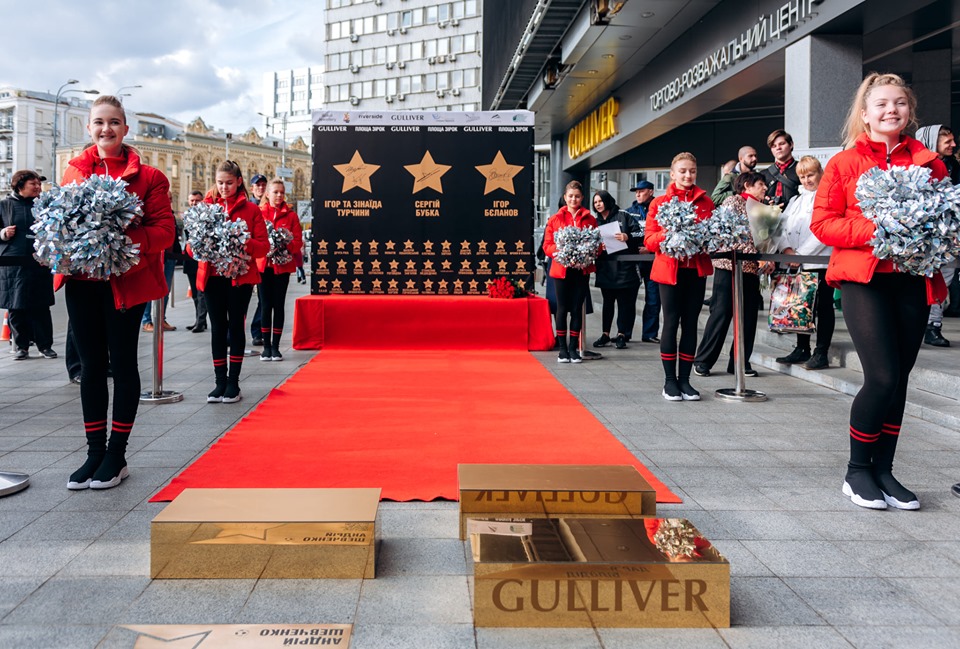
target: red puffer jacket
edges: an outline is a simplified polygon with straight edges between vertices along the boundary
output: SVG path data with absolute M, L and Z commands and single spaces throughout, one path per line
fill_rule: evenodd
M 122 310 L 143 303 L 164 297 L 169 292 L 163 272 L 163 252 L 173 244 L 176 227 L 169 196 L 170 188 L 168 179 L 157 169 L 142 163 L 138 151 L 125 145 L 121 157 L 101 159 L 96 146 L 92 146 L 70 161 L 60 184 L 81 183 L 94 174 L 122 179 L 128 183 L 127 191 L 137 195 L 143 202 L 143 217 L 139 225 L 127 229 L 125 233 L 133 243 L 140 245 L 140 262 L 121 275 L 112 277 L 108 281 L 113 292 L 115 308 Z M 81 280 L 92 281 L 84 277 L 55 275 L 55 287 L 59 288 L 67 281 Z
M 285 228 L 293 234 L 293 241 L 286 247 L 293 257 L 291 262 L 280 265 L 276 265 L 264 256 L 257 259 L 257 265 L 261 274 L 267 267 L 272 268 L 276 274 L 296 272 L 297 264 L 297 256 L 301 254 L 303 243 L 302 229 L 298 215 L 288 204 L 284 203 L 277 209 L 268 204 L 260 207 L 264 220 L 273 223 L 275 228 Z
M 935 179 L 945 178 L 947 172 L 944 163 L 932 152 L 915 139 L 904 136 L 899 144 L 888 154 L 885 143 L 875 142 L 865 133 L 858 137 L 853 148 L 842 151 L 829 160 L 816 194 L 810 229 L 823 244 L 834 247 L 825 277 L 831 286 L 838 287 L 842 281 L 869 283 L 875 272 L 895 272 L 890 260 L 880 260 L 873 255 L 873 248 L 869 243 L 875 233 L 876 225 L 863 215 L 855 195 L 857 182 L 863 173 L 874 167 L 906 166 L 917 165 L 929 167 Z M 946 288 L 941 273 L 936 273 L 933 278 L 927 278 L 927 299 L 929 304 L 943 301 L 946 296 Z
M 565 206 L 549 219 L 545 229 L 543 247 L 544 253 L 552 259 L 549 273 L 551 277 L 561 279 L 566 277 L 567 268 L 553 259 L 557 251 L 557 246 L 555 242 L 555 233 L 563 227 L 574 226 L 579 228 L 592 227 L 596 228 L 598 224 L 596 219 L 589 210 L 581 206 L 574 216 Z M 587 274 L 594 272 L 596 267 L 592 265 L 582 271 Z
M 660 250 L 660 245 L 666 238 L 666 234 L 656 218 L 660 206 L 675 197 L 681 201 L 693 203 L 697 221 L 701 221 L 711 216 L 715 206 L 705 191 L 696 186 L 686 190 L 679 188 L 672 182 L 664 195 L 656 198 L 651 202 L 646 220 L 644 242 L 649 251 L 655 253 L 650 275 L 651 279 L 661 284 L 676 285 L 678 268 L 695 268 L 699 276 L 706 277 L 714 272 L 709 256 L 705 254 L 698 254 L 681 262 L 677 259 L 664 254 Z
M 247 272 L 239 277 L 232 280 L 232 286 L 260 283 L 260 275 L 255 260 L 259 257 L 265 256 L 269 249 L 269 242 L 265 224 L 260 209 L 239 192 L 230 199 L 223 199 L 213 192 L 209 192 L 203 202 L 214 204 L 220 204 L 224 209 L 232 221 L 244 220 L 251 235 L 245 245 L 246 252 L 250 255 L 252 259 Z M 205 290 L 206 282 L 209 277 L 218 275 L 213 266 L 208 262 L 198 262 L 197 285 L 200 291 Z

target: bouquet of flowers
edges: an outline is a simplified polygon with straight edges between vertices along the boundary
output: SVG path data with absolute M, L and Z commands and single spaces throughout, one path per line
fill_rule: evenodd
M 230 220 L 220 204 L 200 203 L 187 210 L 184 216 L 184 226 L 195 260 L 212 264 L 219 275 L 232 279 L 239 277 L 248 271 L 251 258 L 244 247 L 250 236 L 245 220 L 234 221 Z
M 486 285 L 488 294 L 491 298 L 504 299 L 511 299 L 527 296 L 527 291 L 520 285 L 518 281 L 504 276 L 498 278 L 488 281 Z
M 768 205 L 749 198 L 746 205 L 749 227 L 755 246 L 760 253 L 771 253 L 776 252 L 781 230 L 782 220 L 781 216 L 782 208 L 777 205 Z
M 58 186 L 40 194 L 33 206 L 34 257 L 43 265 L 50 267 L 53 272 L 68 275 L 84 275 L 93 279 L 106 280 L 122 274 L 140 262 L 140 248 L 124 233 L 128 228 L 139 223 L 143 216 L 141 199 L 125 190 L 128 183 L 106 176 L 92 175 L 81 183 Z
M 855 194 L 864 216 L 876 224 L 875 236 L 870 242 L 878 259 L 891 259 L 901 270 L 915 275 L 932 276 L 940 267 L 956 258 L 960 251 L 960 187 L 955 186 L 947 179 L 932 181 L 930 168 L 917 166 L 903 167 L 895 166 L 885 170 L 875 167 L 864 173 L 858 180 Z
M 599 229 L 592 227 L 578 228 L 574 226 L 568 226 L 558 229 L 553 237 L 558 250 L 554 256 L 554 261 L 568 268 L 584 269 L 594 264 L 599 252 L 602 238 Z
M 703 223 L 696 220 L 696 212 L 693 204 L 674 197 L 670 201 L 660 205 L 656 217 L 658 222 L 665 232 L 665 240 L 659 245 L 662 253 L 675 258 L 687 258 L 699 253 L 704 249 L 706 237 L 706 227 Z
M 293 235 L 291 231 L 283 227 L 278 228 L 271 222 L 267 221 L 266 226 L 268 234 L 268 239 L 270 243 L 270 250 L 267 255 L 267 259 L 275 265 L 281 265 L 288 264 L 293 261 L 293 257 L 288 248 L 289 244 L 293 241 Z
M 711 253 L 731 249 L 738 245 L 747 244 L 753 240 L 747 220 L 736 210 L 729 206 L 719 206 L 713 212 L 710 218 L 702 222 L 705 230 L 704 252 Z

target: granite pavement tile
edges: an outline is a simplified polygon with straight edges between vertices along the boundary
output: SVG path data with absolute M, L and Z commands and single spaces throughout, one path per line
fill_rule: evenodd
M 4 618 L 4 624 L 49 624 L 50 620 L 57 620 L 58 624 L 72 625 L 87 624 L 92 622 L 113 624 L 121 620 L 133 600 L 146 588 L 150 580 L 144 576 L 112 576 L 106 581 L 101 577 L 57 577 L 50 578 Z
M 796 541 L 785 540 L 769 541 L 764 540 L 756 541 L 744 540 L 742 544 L 777 575 L 783 577 L 846 577 L 869 578 L 878 576 L 878 567 L 865 565 L 842 551 L 842 542 L 810 540 Z
M 110 626 L 74 624 L 59 624 L 55 626 L 38 622 L 37 624 L 0 624 L 0 645 L 6 649 L 92 649 L 100 646 L 100 642 L 110 631 Z
M 63 541 L 80 540 L 93 541 L 122 518 L 123 513 L 116 511 L 98 511 L 76 512 L 53 511 L 44 514 L 22 529 L 10 538 L 9 542 L 17 544 L 27 544 L 44 540 L 54 540 Z
M 916 604 L 908 591 L 890 580 L 878 578 L 828 578 L 818 577 L 814 578 L 785 578 L 787 585 L 826 620 L 829 625 L 836 627 L 845 625 L 875 627 L 880 626 L 919 626 L 936 627 L 941 625 L 936 616 Z
M 382 541 L 377 556 L 377 578 L 394 576 L 465 575 L 467 568 L 464 560 L 463 543 L 458 539 L 448 539 L 381 537 Z
M 2 625 L 2 620 L 8 613 L 14 609 L 42 585 L 45 579 L 38 577 L 4 577 L 0 589 L 0 625 Z
M 713 512 L 717 520 L 741 540 L 804 540 L 808 539 L 821 540 L 823 537 L 804 523 L 797 521 L 791 513 L 774 511 L 754 511 L 744 510 L 722 511 Z
M 464 575 L 387 577 L 364 581 L 357 614 L 357 624 L 424 625 L 472 624 L 472 614 L 469 604 L 466 579 Z
M 257 580 L 247 579 L 188 579 L 150 580 L 146 575 L 141 578 L 144 588 L 115 623 L 126 624 L 200 624 L 211 623 L 230 624 L 235 623 Z
M 362 580 L 338 579 L 319 580 L 299 579 L 262 579 L 257 581 L 236 618 L 237 623 L 262 624 L 270 623 L 311 624 L 352 624 L 355 620 Z
M 0 511 L 0 542 L 5 540 L 25 527 L 44 514 L 46 511 Z
M 149 540 L 122 541 L 100 538 L 85 548 L 59 571 L 58 576 L 65 577 L 101 577 L 108 580 L 115 576 L 137 577 L 150 574 L 150 552 L 151 548 Z
M 379 522 L 381 538 L 457 539 L 459 535 L 459 510 L 454 508 L 420 510 L 420 508 L 408 508 L 404 509 L 395 507 L 393 503 L 382 503 L 379 512 Z
M 477 647 L 472 623 L 402 625 L 372 621 L 354 626 L 350 649 L 469 649 Z
M 89 541 L 61 541 L 53 540 L 31 543 L 27 545 L 13 542 L 9 538 L 0 544 L 0 577 L 36 577 L 45 579 L 54 576 L 61 568 L 78 555 L 89 545 Z
M 903 577 L 889 579 L 899 590 L 907 595 L 905 606 L 909 606 L 909 602 L 927 611 L 939 619 L 942 624 L 955 627 L 960 626 L 960 581 L 954 577 L 938 578 L 928 578 Z
M 731 626 L 740 627 L 781 627 L 826 625 L 826 621 L 800 598 L 790 587 L 777 577 L 761 577 L 731 576 Z
M 850 644 L 858 649 L 890 649 L 894 648 L 915 649 L 955 649 L 960 646 L 960 628 L 956 627 L 924 628 L 894 625 L 888 626 L 844 626 L 838 627 L 837 631 L 845 637 Z
M 828 627 L 804 627 L 800 626 L 788 627 L 773 626 L 761 627 L 737 627 L 719 630 L 720 635 L 732 649 L 851 649 L 848 641 L 835 629 Z
M 543 648 L 558 649 L 602 649 L 597 630 L 590 628 L 577 629 L 554 628 L 521 629 L 501 628 L 477 628 L 476 633 L 477 649 L 539 649 Z

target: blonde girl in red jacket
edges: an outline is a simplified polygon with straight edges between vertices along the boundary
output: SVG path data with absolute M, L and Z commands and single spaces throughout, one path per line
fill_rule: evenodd
M 260 356 L 260 361 L 283 361 L 279 346 L 285 320 L 285 302 L 290 276 L 297 269 L 296 256 L 302 248 L 303 242 L 302 231 L 298 214 L 285 201 L 285 187 L 283 179 L 275 178 L 267 185 L 265 197 L 266 202 L 260 208 L 265 221 L 272 223 L 275 228 L 284 228 L 292 233 L 293 239 L 287 248 L 292 258 L 290 262 L 280 265 L 275 264 L 266 257 L 257 258 L 257 265 L 261 275 L 261 282 L 259 290 L 261 309 L 261 329 L 263 341 L 263 350 Z
M 112 488 L 128 476 L 125 452 L 137 412 L 140 395 L 140 377 L 137 360 L 139 323 L 148 302 L 163 298 L 168 291 L 163 272 L 163 251 L 173 244 L 175 233 L 175 222 L 169 197 L 169 181 L 160 171 L 143 163 L 137 151 L 123 143 L 128 127 L 123 106 L 115 96 L 101 95 L 93 103 L 87 128 L 93 144 L 69 162 L 60 184 L 80 183 L 92 175 L 106 175 L 127 181 L 127 191 L 139 196 L 143 203 L 143 217 L 140 223 L 126 230 L 126 235 L 140 247 L 140 261 L 124 274 L 105 280 L 92 280 L 79 275 L 57 276 L 55 284 L 65 286 L 65 300 L 82 365 L 80 388 L 82 409 L 87 441 L 87 458 L 83 465 L 69 477 L 67 487 L 72 490 Z M 113 373 L 113 393 L 111 431 L 107 440 L 107 416 L 109 392 L 108 363 Z
M 582 206 L 583 190 L 581 183 L 572 180 L 565 188 L 564 199 L 566 205 L 548 220 L 545 230 L 543 248 L 546 255 L 552 259 L 549 274 L 554 280 L 557 300 L 556 319 L 556 336 L 559 349 L 558 363 L 581 363 L 582 358 L 579 352 L 582 324 L 583 308 L 589 287 L 589 278 L 594 266 L 584 269 L 566 268 L 553 259 L 557 251 L 555 233 L 563 227 L 574 226 L 579 228 L 597 227 L 596 219 L 587 208 Z
M 240 168 L 234 161 L 226 160 L 216 169 L 215 186 L 205 197 L 205 202 L 220 204 L 232 221 L 244 220 L 251 236 L 246 243 L 246 251 L 251 257 L 247 273 L 233 279 L 219 275 L 209 262 L 198 263 L 197 286 L 204 293 L 211 324 L 211 345 L 215 377 L 215 389 L 208 394 L 207 403 L 234 403 L 242 400 L 239 382 L 246 343 L 244 322 L 254 285 L 261 281 L 255 259 L 267 254 L 269 247 L 265 223 L 259 209 L 248 200 Z M 229 367 L 228 362 L 228 333 L 229 337 Z
M 705 191 L 696 186 L 697 162 L 692 153 L 683 152 L 676 155 L 671 164 L 670 176 L 672 181 L 664 195 L 656 198 L 651 203 L 646 221 L 644 244 L 655 256 L 651 271 L 651 279 L 659 284 L 664 323 L 660 343 L 661 358 L 665 375 L 665 382 L 662 395 L 667 401 L 692 401 L 700 399 L 700 393 L 693 388 L 689 381 L 697 345 L 698 318 L 702 307 L 707 277 L 713 273 L 712 263 L 706 254 L 698 254 L 682 260 L 662 254 L 660 246 L 667 236 L 656 217 L 661 206 L 675 197 L 684 202 L 692 203 L 696 213 L 696 221 L 702 221 L 712 214 L 714 204 Z M 678 332 L 682 328 L 678 344 Z
M 871 242 L 876 226 L 862 214 L 854 193 L 859 178 L 870 168 L 917 165 L 931 167 L 934 178 L 944 178 L 947 170 L 936 154 L 903 133 L 916 126 L 916 97 L 898 75 L 873 73 L 866 77 L 857 92 L 847 118 L 844 144 L 846 149 L 829 160 L 814 201 L 811 231 L 823 244 L 834 247 L 825 277 L 830 286 L 841 287 L 845 321 L 863 368 L 864 384 L 853 402 L 850 415 L 850 457 L 842 491 L 858 506 L 874 509 L 919 509 L 919 498 L 893 477 L 892 466 L 903 416 L 908 378 L 923 340 L 930 304 L 945 297 L 946 290 L 940 273 L 931 279 L 896 271 L 891 261 L 875 258 Z

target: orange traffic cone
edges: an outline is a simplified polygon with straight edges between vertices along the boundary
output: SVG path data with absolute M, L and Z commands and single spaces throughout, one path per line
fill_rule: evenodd
M 186 297 L 188 298 L 192 298 L 192 289 L 188 286 L 186 293 Z
M 9 326 L 8 317 L 8 311 L 5 310 L 2 325 L 2 330 L 0 330 L 0 341 L 11 341 L 11 331 Z

